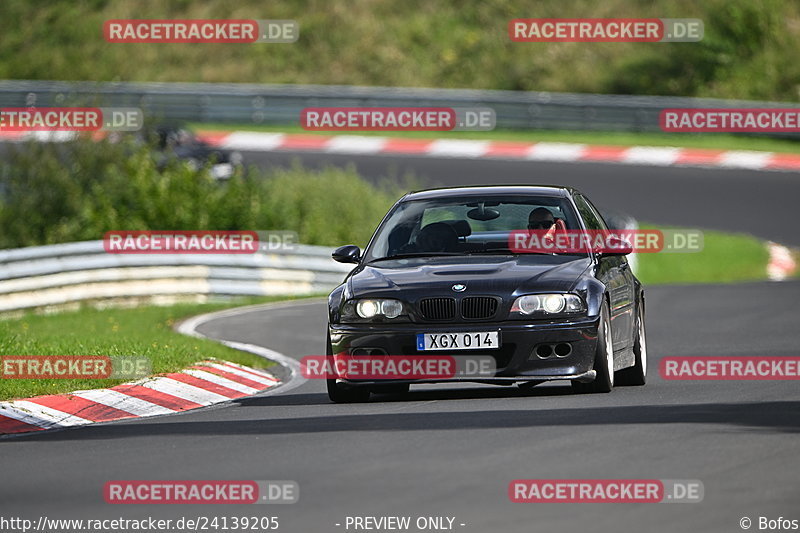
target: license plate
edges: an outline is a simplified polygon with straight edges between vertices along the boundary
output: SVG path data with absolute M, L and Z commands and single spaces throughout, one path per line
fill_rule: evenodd
M 417 334 L 417 349 L 421 351 L 442 350 L 464 350 L 487 349 L 500 349 L 499 335 L 498 331 L 485 332 L 447 333 L 421 333 Z

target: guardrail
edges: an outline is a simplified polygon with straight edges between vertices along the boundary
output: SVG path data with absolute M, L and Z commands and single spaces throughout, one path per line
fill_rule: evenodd
M 0 313 L 35 308 L 57 308 L 83 301 L 94 301 L 112 303 L 123 301 L 174 301 L 176 297 L 301 295 L 328 292 L 338 285 L 353 267 L 331 260 L 332 248 L 297 244 L 292 250 L 262 250 L 253 254 L 114 254 L 106 252 L 101 240 L 4 250 L 0 250 Z M 621 229 L 635 229 L 639 226 L 633 217 L 615 212 L 605 212 L 609 227 Z M 637 264 L 636 255 L 628 257 L 635 271 Z
M 47 81 L 0 81 L 0 107 L 91 105 L 141 108 L 149 115 L 165 121 L 179 121 L 298 125 L 301 110 L 306 107 L 333 106 L 420 106 L 491 107 L 496 111 L 497 128 L 659 132 L 659 112 L 665 108 L 796 107 L 797 103 L 785 103 L 694 98 L 483 90 L 437 89 L 346 86 L 183 83 L 74 83 Z M 763 133 L 758 135 L 800 138 L 800 133 Z
M 328 292 L 338 285 L 353 267 L 335 262 L 331 258 L 332 248 L 297 244 L 292 250 L 264 250 L 251 254 L 114 254 L 106 252 L 102 240 L 97 240 L 5 250 L 0 250 L 0 313 L 28 309 L 61 307 L 83 301 L 118 303 L 125 301 L 173 302 L 178 297 L 303 295 Z M 636 219 L 620 213 L 607 212 L 603 214 L 612 228 L 637 229 Z M 635 271 L 637 263 L 633 253 L 629 259 Z
M 158 301 L 177 297 L 291 295 L 313 294 L 328 291 L 340 283 L 352 267 L 334 262 L 330 256 L 332 249 L 318 246 L 299 245 L 293 250 L 263 251 L 251 254 L 112 254 L 105 252 L 102 241 L 80 242 L 0 251 L 0 312 L 24 309 L 56 307 L 88 300 L 104 302 L 117 300 Z

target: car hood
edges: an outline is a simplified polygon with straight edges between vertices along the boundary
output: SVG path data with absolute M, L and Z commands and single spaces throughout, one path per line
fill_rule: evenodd
M 466 285 L 465 294 L 509 295 L 540 291 L 570 291 L 591 264 L 589 257 L 521 255 L 512 257 L 502 256 L 441 257 L 385 261 L 363 266 L 355 270 L 348 280 L 348 289 L 351 296 L 388 296 L 395 292 L 412 293 L 417 292 L 431 294 L 454 294 L 452 286 L 456 284 Z

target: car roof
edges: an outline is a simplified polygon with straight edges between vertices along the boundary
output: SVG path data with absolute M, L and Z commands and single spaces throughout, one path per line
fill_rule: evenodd
M 472 186 L 437 188 L 411 192 L 402 197 L 402 201 L 420 200 L 468 196 L 507 195 L 566 197 L 578 192 L 575 188 L 564 186 L 542 185 L 502 185 L 498 186 Z

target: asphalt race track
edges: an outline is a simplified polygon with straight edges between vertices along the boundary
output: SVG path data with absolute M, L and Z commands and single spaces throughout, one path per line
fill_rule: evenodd
M 797 341 L 792 336 L 800 322 L 800 281 L 735 285 L 651 287 L 647 289 L 649 380 L 646 387 L 621 387 L 606 395 L 573 395 L 567 386 L 546 384 L 526 394 L 517 389 L 474 385 L 417 387 L 406 397 L 381 396 L 362 405 L 332 405 L 321 381 L 308 381 L 293 389 L 194 413 L 61 431 L 0 441 L 0 505 L 5 516 L 72 518 L 274 515 L 280 518 L 280 531 L 310 533 L 345 531 L 345 516 L 454 516 L 456 532 L 741 531 L 739 519 L 750 516 L 758 530 L 758 516 L 800 518 L 798 471 L 800 394 L 796 381 L 663 381 L 658 375 L 658 360 L 665 356 L 798 356 Z M 375 178 L 392 164 L 402 173 L 410 168 L 422 179 L 443 184 L 540 182 L 575 184 L 600 204 L 652 222 L 745 231 L 787 244 L 797 244 L 799 183 L 797 174 L 606 165 L 374 157 L 358 158 L 359 171 Z M 301 501 L 293 505 L 257 506 L 112 506 L 103 502 L 103 483 L 117 479 L 257 479 L 298 481 Z M 694 479 L 703 482 L 706 495 L 701 503 L 611 504 L 514 504 L 506 495 L 510 480 L 528 478 Z M 265 346 L 294 358 L 324 353 L 325 309 L 322 300 L 267 307 L 206 323 L 198 329 L 207 336 Z M 338 163 L 353 157 L 300 154 L 306 164 Z M 259 154 L 261 164 L 285 164 L 297 154 Z

